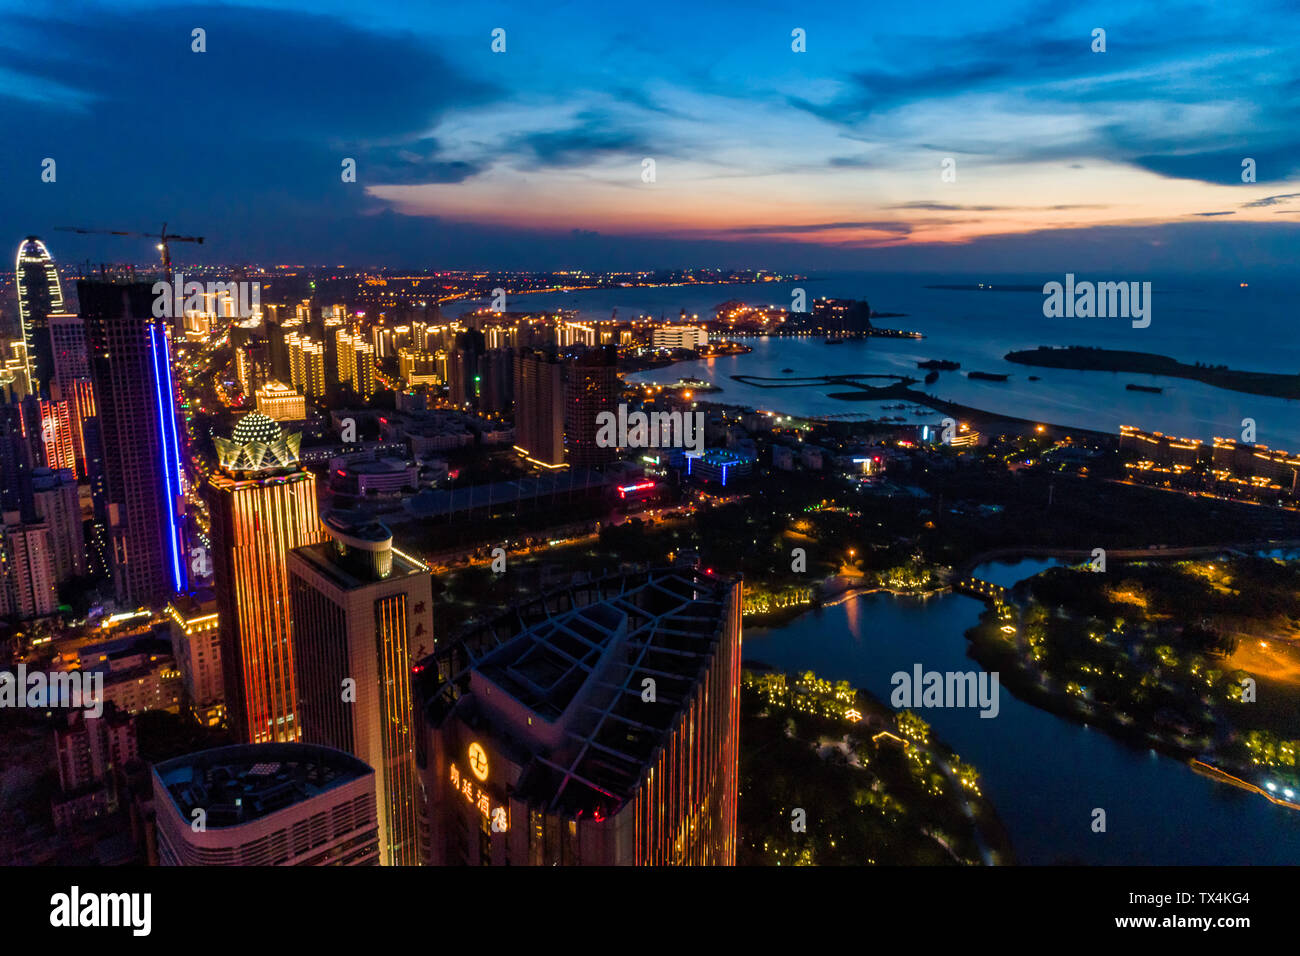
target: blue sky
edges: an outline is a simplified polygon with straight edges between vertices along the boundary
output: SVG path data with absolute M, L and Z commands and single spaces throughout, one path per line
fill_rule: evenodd
M 0 123 L 9 134 L 0 153 L 0 218 L 16 242 L 29 232 L 45 236 L 58 259 L 146 259 L 149 245 L 53 233 L 58 224 L 144 230 L 167 221 L 176 232 L 206 235 L 202 261 L 302 262 L 461 268 L 748 266 L 780 269 L 1049 270 L 1116 268 L 1275 269 L 1294 262 L 1300 237 L 1300 28 L 1287 5 L 967 3 L 501 3 L 476 5 L 336 2 L 161 6 L 131 2 L 34 5 L 0 0 Z M 57 182 L 39 181 L 44 157 L 57 160 Z M 357 183 L 340 181 L 343 158 L 357 161 Z M 190 51 L 194 27 L 206 30 L 207 53 Z M 506 53 L 490 50 L 494 28 L 506 30 Z M 1245 157 L 1255 160 L 1257 182 L 1240 181 Z M 806 31 L 806 53 L 790 50 L 795 27 Z M 1106 30 L 1106 53 L 1091 51 L 1097 27 Z M 646 158 L 655 160 L 655 181 L 642 181 Z M 948 159 L 956 179 L 940 177 Z

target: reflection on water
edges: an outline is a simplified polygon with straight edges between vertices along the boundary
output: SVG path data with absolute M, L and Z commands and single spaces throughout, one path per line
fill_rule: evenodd
M 1208 865 L 1293 864 L 1300 862 L 1300 814 L 1195 774 L 1179 761 L 1117 742 L 1100 731 L 1074 724 L 1015 699 L 1003 688 L 999 717 L 982 720 L 975 709 L 926 709 L 919 712 L 948 743 L 982 772 L 985 790 L 1007 826 L 1018 859 L 1025 863 Z M 888 702 L 891 674 L 919 663 L 927 670 L 966 671 L 979 667 L 966 654 L 965 630 L 977 621 L 981 606 L 974 599 L 952 593 L 918 600 L 871 593 L 771 630 L 753 629 L 745 634 L 745 656 L 789 671 L 810 669 L 831 680 L 846 679 Z M 1055 562 L 1026 561 L 978 568 L 977 576 L 1008 585 Z M 1107 833 L 1091 832 L 1092 809 L 1106 809 Z

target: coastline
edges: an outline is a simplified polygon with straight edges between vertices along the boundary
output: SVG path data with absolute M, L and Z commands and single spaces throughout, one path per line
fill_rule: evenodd
M 1300 375 L 1236 370 L 1223 366 L 1190 365 L 1161 354 L 1083 346 L 1049 347 L 1041 346 L 1035 349 L 1011 351 L 1003 357 L 1007 361 L 1028 366 L 1079 371 L 1115 372 L 1156 375 L 1197 381 L 1217 388 L 1274 398 L 1300 399 Z

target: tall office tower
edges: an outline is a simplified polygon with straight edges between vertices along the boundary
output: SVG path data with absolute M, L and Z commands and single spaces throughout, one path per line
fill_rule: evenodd
M 417 762 L 421 779 L 422 859 L 426 864 L 517 865 L 735 865 L 742 585 L 687 567 L 610 576 L 538 597 L 467 633 L 413 666 Z M 647 674 L 655 680 L 653 700 L 645 700 Z
M 384 525 L 362 514 L 335 512 L 323 519 L 330 540 L 291 551 L 288 562 L 303 742 L 326 745 L 353 754 L 375 769 L 383 865 L 418 865 L 410 686 L 411 648 L 420 654 L 433 648 L 431 575 L 426 567 L 392 548 L 392 534 Z M 352 680 L 352 700 L 340 692 Z
M 93 384 L 89 379 L 74 381 L 60 389 L 69 405 L 74 453 L 80 475 L 89 475 L 89 452 L 86 435 L 88 422 L 97 415 Z
M 3 513 L 3 526 L 0 530 L 0 571 L 3 575 L 0 590 L 0 616 L 15 616 L 22 620 L 54 614 L 57 608 L 57 586 L 54 568 L 54 553 L 50 541 L 49 527 L 42 521 L 24 521 L 20 513 L 13 511 Z
M 52 401 L 40 400 L 40 434 L 46 466 L 54 470 L 69 469 L 76 473 L 77 468 L 76 443 L 70 401 Z
M 70 470 L 54 471 L 47 468 L 35 470 L 33 481 L 33 499 L 37 517 L 48 527 L 55 581 L 59 583 L 86 573 L 85 540 L 79 494 L 76 479 Z
M 63 313 L 48 315 L 47 320 L 52 349 L 52 383 L 65 388 L 71 382 L 90 379 L 90 372 L 84 323 L 80 315 Z M 66 399 L 65 394 L 52 396 Z
M 188 564 L 184 541 L 184 495 L 181 447 L 166 320 L 152 318 L 153 294 L 150 283 L 80 281 L 78 294 L 85 327 L 99 421 L 98 427 L 114 585 L 118 601 L 155 607 L 185 588 Z
M 298 740 L 296 678 L 285 560 L 289 550 L 321 540 L 314 476 L 298 465 L 299 434 L 284 435 L 278 423 L 254 412 L 241 418 L 230 440 L 215 438 L 218 464 L 209 481 L 208 493 L 215 585 L 230 726 L 239 739 L 255 743 Z
M 528 462 L 550 469 L 564 467 L 564 436 L 563 367 L 554 355 L 538 351 L 521 349 L 515 354 L 513 370 L 516 444 L 515 448 Z
M 49 315 L 63 311 L 64 305 L 59 276 L 51 256 L 42 241 L 37 236 L 27 236 L 19 246 L 16 265 L 16 280 L 20 322 L 27 355 L 27 375 L 30 391 L 35 394 L 42 386 L 47 388 L 54 371 L 54 354 L 49 331 Z
M 155 764 L 152 775 L 159 864 L 165 866 L 362 866 L 379 864 L 378 827 L 375 804 L 374 771 L 355 757 L 325 747 L 293 743 L 240 744 L 197 752 Z M 198 818 L 204 821 L 202 829 L 193 825 Z
M 619 454 L 618 447 L 600 447 L 596 441 L 598 430 L 597 416 L 602 412 L 614 412 L 620 393 L 616 364 L 616 354 L 610 346 L 588 351 L 568 366 L 565 384 L 565 444 L 566 460 L 571 468 L 589 469 L 602 467 L 616 460 Z
M 17 402 L 0 406 L 0 512 L 16 511 L 29 518 L 34 516 L 32 501 L 32 475 L 37 463 L 24 421 L 21 405 Z
M 60 313 L 48 316 L 49 329 L 53 350 L 54 371 L 50 394 L 53 399 L 68 402 L 71 422 L 75 457 L 83 475 L 86 461 L 84 430 L 84 421 L 97 413 L 91 381 L 84 323 L 79 315 Z

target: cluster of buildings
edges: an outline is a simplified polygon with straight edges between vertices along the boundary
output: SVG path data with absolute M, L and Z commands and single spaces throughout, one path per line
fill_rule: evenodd
M 1269 502 L 1295 502 L 1299 497 L 1300 456 L 1261 445 L 1219 438 L 1210 442 L 1169 436 L 1159 432 L 1145 432 L 1133 426 L 1121 426 L 1120 451 L 1128 453 L 1125 465 L 1127 476 L 1134 481 L 1190 491 L 1205 491 L 1232 497 Z
M 149 860 L 164 864 L 399 865 L 450 863 L 732 863 L 735 857 L 741 586 L 688 567 L 616 576 L 548 595 L 457 641 L 435 642 L 430 568 L 394 546 L 392 531 L 369 511 L 339 509 L 345 497 L 417 499 L 449 474 L 440 455 L 473 445 L 514 449 L 538 474 L 501 493 L 553 501 L 561 482 L 635 498 L 655 483 L 618 464 L 622 451 L 597 438 L 597 416 L 619 402 L 618 349 L 634 344 L 632 331 L 604 323 L 504 315 L 446 324 L 435 313 L 364 327 L 342 307 L 260 305 L 250 316 L 219 296 L 177 317 L 156 317 L 151 283 L 110 280 L 77 282 L 78 314 L 65 313 L 57 271 L 39 239 L 27 239 L 18 261 L 22 335 L 5 367 L 0 415 L 0 615 L 22 624 L 58 614 L 64 630 L 20 632 L 14 646 L 26 666 L 103 677 L 103 714 L 69 712 L 55 734 L 60 787 L 52 808 L 56 829 L 72 832 L 126 811 Z M 208 343 L 227 333 L 243 414 L 229 433 L 213 436 L 213 461 L 192 460 L 172 342 Z M 201 728 L 224 728 L 237 743 L 141 767 L 138 729 L 150 711 L 185 715 Z M 354 417 L 339 408 L 354 398 L 375 421 L 380 441 L 317 447 L 311 459 L 294 424 L 308 419 L 311 404 L 332 408 L 339 433 Z M 429 375 L 448 388 L 447 401 L 430 401 L 426 390 L 403 392 L 394 411 L 366 406 L 387 363 L 405 380 Z M 115 607 L 71 614 L 59 590 L 87 574 L 111 581 Z M 701 471 L 745 468 L 726 451 L 697 461 Z M 702 330 L 676 330 L 661 348 L 703 343 Z M 327 465 L 336 507 L 322 515 L 320 465 Z M 131 855 L 121 846 L 104 846 L 92 858 L 119 863 Z M 484 484 L 447 509 L 480 508 Z

